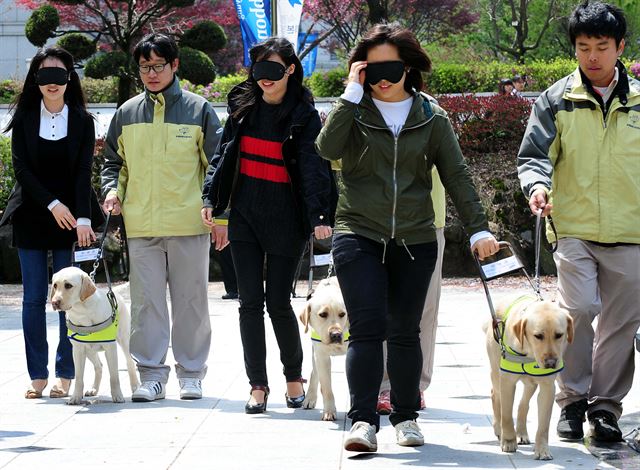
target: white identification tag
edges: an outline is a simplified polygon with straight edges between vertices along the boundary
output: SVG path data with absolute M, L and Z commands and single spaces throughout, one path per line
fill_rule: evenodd
M 99 247 L 94 249 L 90 249 L 78 251 L 74 251 L 74 262 L 81 262 L 93 260 L 96 260 L 99 253 Z
M 502 275 L 522 268 L 521 264 L 516 256 L 511 256 L 482 266 L 482 269 L 486 279 L 488 279 Z
M 316 255 L 313 256 L 314 266 L 319 266 L 330 265 L 332 262 L 331 252 L 326 254 Z

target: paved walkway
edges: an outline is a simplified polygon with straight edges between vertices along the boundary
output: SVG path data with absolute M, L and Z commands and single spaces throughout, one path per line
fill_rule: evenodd
M 321 422 L 319 410 L 294 410 L 286 408 L 284 400 L 285 386 L 274 337 L 269 328 L 268 361 L 271 391 L 267 414 L 249 416 L 242 411 L 250 390 L 244 372 L 237 320 L 237 301 L 220 301 L 221 284 L 210 284 L 210 316 L 213 329 L 213 341 L 208 374 L 203 383 L 205 398 L 195 401 L 179 401 L 177 380 L 171 375 L 166 400 L 150 403 L 132 403 L 122 356 L 120 362 L 121 380 L 127 403 L 111 404 L 105 376 L 99 396 L 85 407 L 67 406 L 64 399 L 24 400 L 23 395 L 29 383 L 24 357 L 20 317 L 19 287 L 0 285 L 0 355 L 3 363 L 0 379 L 0 469 L 29 469 L 59 467 L 67 469 L 201 469 L 242 470 L 259 468 L 265 470 L 401 469 L 412 466 L 433 469 L 503 469 L 526 468 L 562 469 L 631 468 L 640 468 L 638 455 L 623 443 L 607 449 L 593 449 L 600 458 L 591 454 L 583 442 L 561 442 L 552 430 L 550 443 L 555 460 L 544 462 L 532 460 L 532 445 L 521 446 L 515 454 L 502 453 L 491 428 L 490 379 L 481 325 L 489 316 L 481 286 L 444 285 L 439 323 L 433 382 L 426 395 L 427 409 L 420 413 L 419 421 L 427 443 L 421 448 L 403 448 L 396 445 L 393 430 L 385 417 L 378 437 L 379 451 L 374 455 L 360 455 L 342 451 L 348 397 L 343 357 L 333 358 L 333 378 L 339 413 L 337 422 Z M 640 387 L 637 379 L 625 404 L 624 431 L 630 430 L 640 422 Z M 310 339 L 303 335 L 305 377 L 310 373 Z M 49 338 L 56 338 L 56 316 L 49 316 Z M 530 435 L 535 435 L 535 398 L 530 413 Z M 551 421 L 554 430 L 560 412 L 556 406 Z M 294 307 L 298 312 L 305 301 L 296 297 Z M 507 288 L 491 291 L 496 297 Z M 300 295 L 307 291 L 305 285 L 299 285 Z

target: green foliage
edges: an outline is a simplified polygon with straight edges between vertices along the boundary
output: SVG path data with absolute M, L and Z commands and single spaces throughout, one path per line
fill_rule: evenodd
M 206 85 L 214 81 L 216 76 L 215 67 L 212 61 L 204 52 L 188 47 L 181 48 L 179 58 L 180 58 L 179 67 L 177 72 L 178 76 L 183 78 L 197 85 Z
M 51 5 L 46 4 L 34 10 L 25 25 L 25 34 L 28 40 L 35 46 L 42 47 L 50 37 L 54 37 L 54 32 L 60 23 L 60 19 L 57 10 Z
M 576 61 L 565 59 L 556 59 L 548 62 L 535 61 L 522 65 L 518 64 L 498 62 L 488 62 L 469 64 L 440 63 L 435 65 L 432 72 L 427 78 L 427 89 L 431 94 L 490 92 L 497 91 L 497 84 L 501 78 L 510 78 L 517 74 L 527 76 L 527 91 L 542 91 L 561 78 L 573 72 L 577 65 Z
M 6 104 L 13 103 L 16 97 L 22 90 L 22 82 L 15 80 L 9 79 L 0 81 L 0 104 Z
M 346 68 L 342 67 L 338 67 L 328 72 L 314 72 L 309 78 L 307 82 L 310 89 L 315 97 L 333 97 L 340 96 L 343 92 L 345 88 L 346 79 L 348 75 Z
M 118 98 L 118 82 L 116 77 L 109 77 L 102 79 L 97 79 L 85 77 L 81 83 L 83 89 L 88 103 L 116 103 Z
M 86 35 L 79 33 L 68 33 L 61 37 L 57 42 L 58 45 L 71 53 L 76 62 L 80 62 L 85 60 L 92 56 L 96 51 L 96 43 L 90 39 Z
M 6 207 L 10 193 L 15 183 L 15 179 L 12 162 L 11 149 L 11 141 L 9 137 L 0 135 L 0 211 L 4 211 Z
M 229 75 L 222 77 L 217 77 L 214 82 L 204 85 L 196 85 L 186 80 L 181 80 L 180 83 L 182 88 L 202 96 L 210 102 L 226 102 L 228 93 L 233 87 L 247 79 L 247 75 L 242 73 L 233 75 Z
M 180 41 L 181 47 L 187 47 L 205 52 L 209 55 L 225 47 L 227 42 L 227 38 L 225 33 L 221 26 L 212 21 L 203 21 L 198 23 L 184 33 Z
M 111 76 L 117 76 L 125 73 L 129 61 L 129 57 L 124 51 L 112 51 L 91 57 L 84 66 L 84 70 L 85 76 L 92 78 L 101 79 Z

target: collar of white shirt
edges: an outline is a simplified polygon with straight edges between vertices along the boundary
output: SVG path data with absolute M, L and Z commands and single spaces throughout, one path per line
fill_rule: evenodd
M 619 71 L 618 67 L 615 67 L 614 77 L 610 83 L 607 87 L 594 87 L 595 90 L 601 95 L 604 102 L 606 103 L 611 95 L 615 89 L 619 80 Z
M 66 121 L 68 121 L 68 111 L 69 113 L 68 107 L 65 103 L 64 105 L 63 110 L 57 113 L 52 113 L 48 110 L 46 108 L 42 99 L 41 101 L 41 118 L 53 118 L 60 117 Z

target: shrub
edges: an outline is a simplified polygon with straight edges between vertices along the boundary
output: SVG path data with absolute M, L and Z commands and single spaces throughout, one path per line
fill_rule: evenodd
M 635 78 L 640 79 L 640 62 L 636 62 L 638 63 L 631 64 L 629 68 L 631 74 L 635 76 Z
M 121 74 L 127 67 L 129 61 L 129 57 L 124 51 L 112 51 L 105 53 L 99 54 L 92 57 L 87 61 L 84 67 L 85 76 L 92 78 L 99 79 Z
M 15 180 L 12 162 L 11 149 L 11 142 L 9 137 L 0 135 L 0 212 L 3 212 L 6 207 L 11 190 L 15 184 Z
M 88 103 L 116 103 L 118 96 L 118 79 L 115 77 L 108 77 L 103 79 L 84 78 L 81 83 L 83 89 Z
M 523 65 L 499 62 L 492 62 L 468 64 L 446 63 L 435 64 L 432 73 L 426 77 L 427 89 L 432 94 L 459 93 L 496 92 L 499 79 L 510 78 L 517 74 L 527 76 L 527 91 L 542 91 L 561 78 L 573 72 L 577 65 L 574 60 L 558 58 L 550 62 L 538 61 L 531 62 Z
M 197 85 L 206 85 L 214 81 L 216 75 L 214 65 L 212 61 L 204 52 L 184 46 L 180 51 L 180 60 L 177 75 Z
M 34 45 L 40 47 L 44 46 L 48 39 L 53 36 L 53 33 L 59 25 L 60 21 L 57 10 L 51 5 L 46 4 L 34 10 L 25 25 L 25 34 L 28 40 Z
M 22 82 L 15 80 L 8 79 L 0 81 L 0 104 L 6 104 L 13 103 L 16 97 L 22 90 Z
M 71 53 L 75 61 L 78 62 L 85 60 L 92 56 L 96 51 L 96 43 L 83 34 L 77 33 L 71 33 L 63 35 L 57 42 L 57 45 L 65 49 L 70 53 Z
M 187 80 L 181 80 L 180 83 L 182 88 L 202 96 L 210 102 L 226 102 L 229 91 L 235 86 L 243 81 L 247 78 L 246 74 L 236 74 L 223 77 L 219 77 L 213 82 L 206 85 L 196 85 Z
M 526 127 L 532 104 L 529 100 L 513 96 L 504 96 L 496 95 L 484 97 L 470 95 L 450 96 L 438 96 L 439 104 L 448 112 L 450 120 L 459 139 L 460 145 L 464 155 L 469 156 L 483 154 L 516 155 Z
M 217 77 L 212 86 L 212 90 L 219 93 L 221 97 L 220 101 L 226 101 L 226 97 L 233 87 L 246 80 L 247 76 L 246 72 L 240 72 L 240 73 L 228 75 L 221 77 Z
M 345 85 L 348 74 L 346 68 L 342 67 L 338 67 L 328 72 L 315 72 L 307 79 L 307 83 L 312 92 L 315 97 L 336 97 L 341 95 L 345 89 Z
M 211 54 L 225 47 L 227 40 L 226 34 L 220 25 L 212 21 L 203 21 L 184 32 L 179 44 L 182 48 L 187 47 L 205 52 Z

